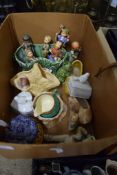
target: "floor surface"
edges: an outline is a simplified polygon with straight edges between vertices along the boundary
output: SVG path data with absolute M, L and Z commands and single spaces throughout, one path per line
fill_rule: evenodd
M 21 159 L 7 159 L 3 157 L 0 156 L 0 175 L 31 175 L 32 173 L 32 159 L 25 159 L 27 160 Z

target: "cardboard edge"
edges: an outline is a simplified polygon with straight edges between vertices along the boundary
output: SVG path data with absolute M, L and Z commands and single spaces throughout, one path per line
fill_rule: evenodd
M 115 148 L 117 148 L 116 146 L 117 142 L 117 136 L 113 136 L 113 137 L 106 138 L 93 141 L 85 142 L 74 143 L 70 143 L 48 144 L 32 144 L 34 145 L 26 144 L 13 144 L 9 143 L 7 144 L 3 142 L 0 143 L 0 153 L 1 155 L 6 157 L 7 158 L 23 158 L 27 159 L 28 158 L 32 158 L 31 152 L 33 151 L 33 158 L 46 158 L 65 157 L 75 156 L 88 155 L 92 155 L 97 154 L 102 151 L 104 151 L 110 147 L 111 145 L 115 145 L 114 149 Z M 71 151 L 69 151 L 69 148 L 71 148 Z
M 97 30 L 97 35 L 100 43 L 106 56 L 106 58 L 107 58 L 109 63 L 112 64 L 110 63 L 115 63 L 116 61 L 115 57 L 114 56 L 108 43 L 106 39 L 104 33 L 105 35 L 107 31 L 106 28 L 100 27 L 98 31 Z M 112 70 L 114 77 L 116 77 L 117 80 L 117 69 L 114 69 Z
M 110 64 L 111 63 L 116 62 L 115 58 L 113 54 L 107 41 L 103 33 L 101 28 L 99 28 L 99 30 L 97 32 L 98 37 L 104 50 Z
M 3 21 L 3 23 L 1 24 L 1 26 L 0 26 L 0 31 L 4 27 L 5 23 L 8 23 L 9 30 L 11 35 L 11 39 L 14 45 L 16 45 L 16 43 L 18 43 L 17 36 L 16 36 L 15 27 L 14 27 L 14 23 L 13 23 L 13 14 L 10 14 L 6 16 L 5 20 Z M 17 45 L 19 45 L 17 44 Z M 15 43 L 15 44 L 14 43 Z

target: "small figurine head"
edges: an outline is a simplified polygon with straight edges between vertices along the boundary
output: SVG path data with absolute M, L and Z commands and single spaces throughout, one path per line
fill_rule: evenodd
M 26 52 L 26 56 L 27 56 L 29 60 L 33 58 L 33 56 L 34 56 L 32 51 L 30 49 L 26 49 L 25 52 Z
M 49 44 L 51 41 L 52 40 L 51 36 L 47 35 L 44 37 L 44 42 L 45 44 Z
M 74 50 L 78 50 L 80 46 L 79 43 L 80 42 L 75 41 L 74 40 L 71 44 L 72 49 Z
M 58 49 L 60 49 L 62 45 L 62 42 L 58 41 L 55 43 L 55 48 Z
M 24 34 L 23 37 L 23 42 L 31 42 L 31 38 L 28 34 Z
M 64 37 L 70 36 L 69 35 L 69 29 L 67 28 L 62 24 L 60 26 L 60 34 Z
M 69 29 L 64 27 L 64 29 L 63 27 L 60 34 L 64 37 L 68 37 L 69 35 Z

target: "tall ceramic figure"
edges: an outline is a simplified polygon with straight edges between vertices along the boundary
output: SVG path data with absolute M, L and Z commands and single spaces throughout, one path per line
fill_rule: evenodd
M 60 25 L 60 30 L 57 34 L 56 32 L 56 41 L 58 41 L 62 42 L 63 46 L 64 46 L 68 43 L 70 39 L 69 40 L 70 36 L 69 33 L 69 29 L 64 26 L 65 25 Z

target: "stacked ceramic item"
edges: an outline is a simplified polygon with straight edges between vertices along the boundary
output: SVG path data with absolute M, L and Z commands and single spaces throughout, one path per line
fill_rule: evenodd
M 83 65 L 81 61 L 79 60 L 75 60 L 77 61 L 73 61 L 72 66 L 72 75 L 69 77 L 68 78 L 65 84 L 65 90 L 70 96 L 75 97 L 86 99 L 89 99 L 91 96 L 92 92 L 92 88 L 89 83 L 88 80 L 90 74 L 88 73 L 82 74 L 83 72 Z
M 34 111 L 34 116 L 38 118 L 40 120 L 41 120 L 44 125 L 48 128 L 54 127 L 59 122 L 62 120 L 66 113 L 66 107 L 59 95 L 55 93 L 49 92 L 46 92 L 42 93 L 36 97 L 35 97 L 33 105 Z

